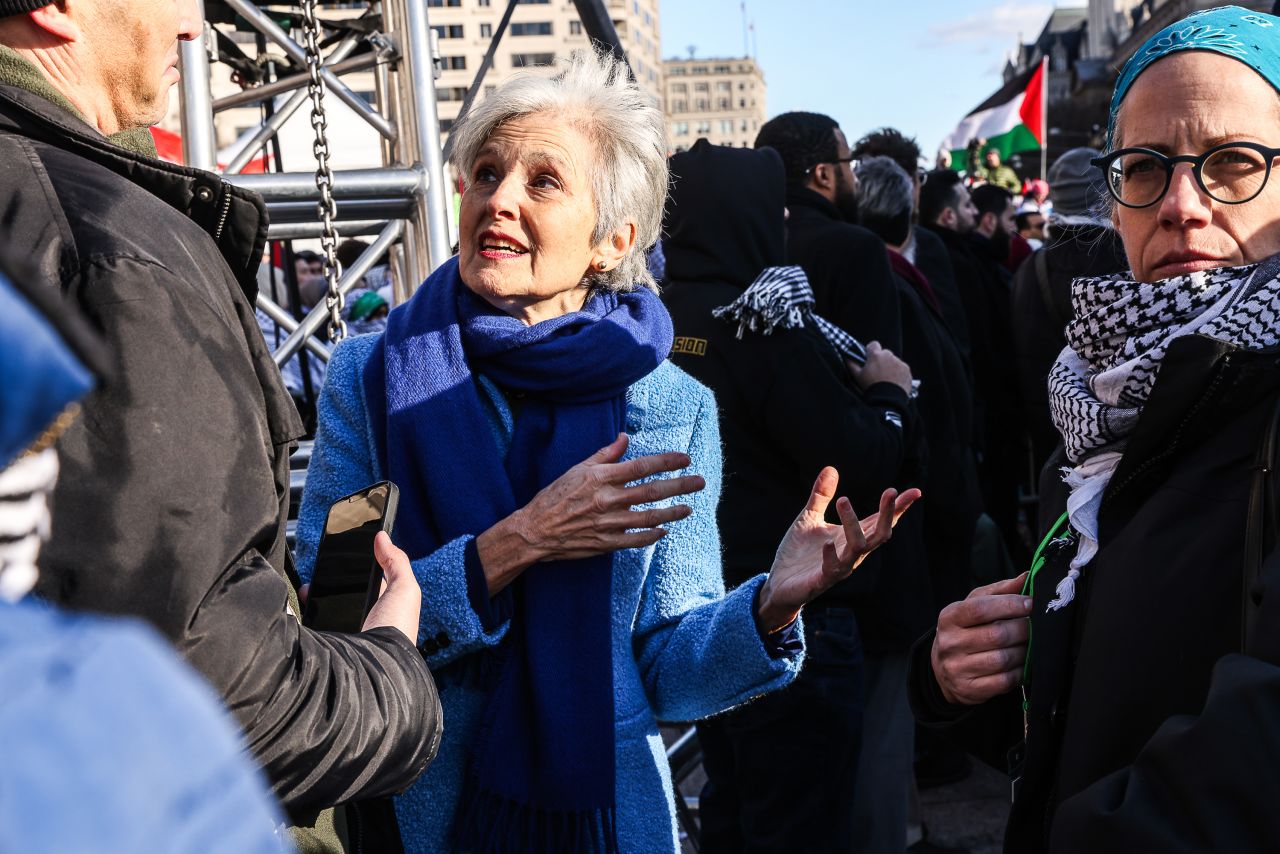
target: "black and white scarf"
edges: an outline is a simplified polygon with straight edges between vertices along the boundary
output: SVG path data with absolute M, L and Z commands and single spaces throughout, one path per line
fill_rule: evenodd
M 765 267 L 741 296 L 732 302 L 713 311 L 715 317 L 738 324 L 737 338 L 742 338 L 746 331 L 757 332 L 768 336 L 775 328 L 802 328 L 810 321 L 839 354 L 852 360 L 861 367 L 866 361 L 866 350 L 858 340 L 840 328 L 814 313 L 815 296 L 803 270 L 800 266 Z
M 1065 439 L 1066 454 L 1074 466 L 1063 471 L 1071 492 L 1067 505 L 1071 525 L 1081 540 L 1069 572 L 1048 607 L 1052 611 L 1070 604 L 1080 571 L 1098 551 L 1097 518 L 1102 497 L 1157 379 L 1164 356 L 1172 340 L 1192 334 L 1203 335 L 1247 349 L 1261 349 L 1280 342 L 1280 256 L 1274 256 L 1261 264 L 1214 269 L 1146 284 L 1119 277 L 1075 279 L 1072 297 L 1075 318 L 1066 329 L 1067 343 L 1048 377 L 1050 410 L 1055 425 Z
M 58 460 L 53 449 L 46 449 L 19 458 L 0 473 L 0 601 L 15 602 L 22 598 L 32 589 L 37 579 L 36 561 L 41 545 L 49 537 L 50 521 L 48 501 L 58 473 Z

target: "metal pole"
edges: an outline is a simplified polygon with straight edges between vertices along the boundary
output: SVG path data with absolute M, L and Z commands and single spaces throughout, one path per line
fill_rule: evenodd
M 210 86 L 209 46 L 211 35 L 211 25 L 205 21 L 201 38 L 179 43 L 179 54 L 181 79 L 180 96 L 180 111 L 183 157 L 185 165 L 210 171 L 217 170 L 216 151 L 216 137 L 213 124 Z M 204 19 L 204 0 L 195 0 L 199 15 Z
M 400 37 L 399 89 L 402 96 L 399 117 L 406 136 L 400 155 L 419 164 L 427 179 L 415 194 L 416 211 L 413 247 L 416 255 L 424 247 L 427 257 L 416 259 L 419 282 L 451 256 L 445 174 L 436 104 L 435 80 L 430 47 L 431 43 L 426 2 L 419 0 L 386 0 L 384 6 L 403 26 L 397 31 Z
M 214 113 L 238 107 L 249 106 L 283 93 L 305 88 L 308 78 L 308 74 L 295 74 L 270 83 L 264 84 L 215 100 L 212 107 Z M 366 70 L 375 66 L 379 61 L 378 56 L 372 52 L 348 59 L 344 59 L 359 43 L 354 41 L 344 51 L 340 45 L 326 59 L 324 67 L 339 75 Z
M 347 293 L 386 251 L 389 246 L 401 236 L 404 221 L 396 220 L 389 223 L 370 246 L 343 274 L 338 284 L 338 290 L 343 294 Z M 320 329 L 329 319 L 329 308 L 322 302 L 313 307 L 306 317 L 272 355 L 277 366 L 282 366 L 302 347 L 306 339 Z
M 421 191 L 427 179 L 419 168 L 394 168 L 343 170 L 333 172 L 333 197 L 339 201 L 360 198 L 377 198 L 398 196 L 408 198 Z M 233 184 L 259 193 L 270 201 L 301 200 L 315 201 L 318 197 L 312 173 L 288 172 L 282 173 L 248 174 L 226 175 L 226 180 Z
M 265 13 L 250 0 L 224 0 L 233 9 L 280 47 L 300 66 L 306 66 L 305 50 Z M 331 70 L 322 68 L 319 75 L 330 91 L 385 137 L 393 140 L 396 136 L 396 129 L 335 76 Z
M 290 315 L 276 303 L 259 292 L 256 301 L 257 308 L 261 310 L 288 333 L 295 332 L 300 322 Z M 304 342 L 308 351 L 326 362 L 331 358 L 331 351 L 313 337 L 307 337 Z

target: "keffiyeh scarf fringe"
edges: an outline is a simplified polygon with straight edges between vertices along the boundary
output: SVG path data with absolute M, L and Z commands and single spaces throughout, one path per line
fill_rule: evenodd
M 1071 526 L 1079 535 L 1079 548 L 1049 610 L 1061 609 L 1072 601 L 1081 570 L 1098 552 L 1097 519 L 1102 497 L 1159 375 L 1160 366 L 1172 340 L 1196 333 L 1246 349 L 1261 349 L 1280 343 L 1280 255 L 1259 264 L 1200 272 L 1152 283 L 1139 283 L 1121 277 L 1081 278 L 1072 283 L 1075 319 L 1066 328 L 1068 344 L 1049 373 L 1050 415 L 1065 441 L 1066 453 L 1074 467 L 1064 469 L 1064 479 L 1072 491 L 1067 503 Z

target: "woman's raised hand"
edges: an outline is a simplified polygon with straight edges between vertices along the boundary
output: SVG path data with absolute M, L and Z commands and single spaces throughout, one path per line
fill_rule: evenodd
M 691 462 L 688 455 L 675 452 L 642 457 L 620 463 L 629 443 L 625 433 L 544 488 L 526 505 L 479 536 L 476 543 L 491 595 L 498 593 L 534 562 L 581 558 L 651 545 L 667 534 L 661 525 L 687 517 L 693 511 L 684 503 L 644 510 L 633 510 L 634 505 L 647 504 L 703 490 L 705 479 L 696 475 L 664 478 L 633 486 L 633 481 L 686 468 Z
M 892 537 L 892 527 L 921 494 L 918 489 L 910 489 L 900 494 L 890 488 L 882 494 L 878 513 L 860 521 L 848 499 L 843 497 L 835 502 L 841 525 L 827 524 L 825 514 L 838 486 L 839 474 L 833 467 L 826 467 L 819 474 L 807 504 L 781 542 L 768 577 L 760 592 L 757 607 L 757 622 L 763 631 L 772 632 L 784 627 L 795 619 L 802 607 L 851 574 L 867 555 Z

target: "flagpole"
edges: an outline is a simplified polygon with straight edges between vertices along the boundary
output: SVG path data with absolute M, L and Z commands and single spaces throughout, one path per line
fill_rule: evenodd
M 1042 133 L 1041 140 L 1042 144 L 1041 151 L 1041 179 L 1047 182 L 1047 163 L 1048 129 L 1047 115 L 1048 111 L 1048 56 L 1044 55 L 1041 61 L 1042 74 L 1041 83 L 1041 129 Z

